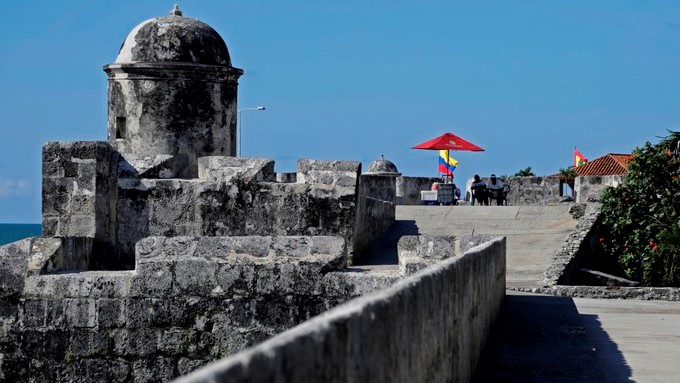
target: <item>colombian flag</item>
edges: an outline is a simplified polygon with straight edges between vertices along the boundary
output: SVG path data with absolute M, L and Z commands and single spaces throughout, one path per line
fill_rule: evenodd
M 588 161 L 575 147 L 574 150 L 574 167 L 579 167 L 577 166 L 584 165 Z
M 439 150 L 439 173 L 444 174 L 448 176 L 452 176 L 453 172 L 456 168 L 458 164 L 457 160 L 449 156 L 449 150 Z

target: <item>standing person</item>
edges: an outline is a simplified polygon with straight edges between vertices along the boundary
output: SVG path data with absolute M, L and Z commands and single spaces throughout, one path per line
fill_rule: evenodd
M 490 179 L 487 184 L 487 188 L 488 188 L 491 199 L 495 199 L 498 206 L 503 205 L 503 195 L 504 183 L 500 180 L 496 178 L 495 174 L 491 174 Z
M 472 205 L 476 200 L 479 205 L 488 205 L 487 186 L 480 178 L 478 174 L 474 176 L 474 181 L 471 187 L 472 193 Z

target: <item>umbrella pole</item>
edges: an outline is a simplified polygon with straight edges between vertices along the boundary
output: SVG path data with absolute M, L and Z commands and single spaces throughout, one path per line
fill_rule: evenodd
M 452 183 L 453 175 L 450 171 L 450 152 L 447 148 L 447 164 L 446 168 L 447 174 L 447 180 L 450 182 L 448 183 Z M 452 178 L 448 179 L 449 175 L 449 171 Z

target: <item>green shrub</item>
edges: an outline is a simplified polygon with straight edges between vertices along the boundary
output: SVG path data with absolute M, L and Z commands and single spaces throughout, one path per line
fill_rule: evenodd
M 527 168 L 521 169 L 512 176 L 515 177 L 522 177 L 531 176 L 531 177 L 535 176 L 535 174 L 532 170 L 532 168 L 533 167 L 529 166 Z
M 602 234 L 599 239 L 605 251 L 618 259 L 618 265 L 627 277 L 641 282 L 647 286 L 680 286 L 680 178 L 680 132 L 672 132 L 671 135 L 656 145 L 646 143 L 644 147 L 635 149 L 632 160 L 628 163 L 628 172 L 622 184 L 615 188 L 607 188 L 602 197 Z

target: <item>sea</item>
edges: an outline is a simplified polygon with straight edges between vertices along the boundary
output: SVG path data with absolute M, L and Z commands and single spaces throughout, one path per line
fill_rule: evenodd
M 35 236 L 41 236 L 41 224 L 16 224 L 0 223 L 0 246 L 25 238 Z

